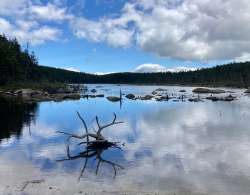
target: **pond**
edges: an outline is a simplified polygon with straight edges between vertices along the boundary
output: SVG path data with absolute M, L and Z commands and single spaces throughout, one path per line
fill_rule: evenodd
M 133 192 L 180 194 L 246 195 L 250 194 L 250 97 L 243 95 L 243 90 L 237 89 L 230 89 L 231 93 L 237 94 L 237 100 L 230 102 L 219 102 L 205 101 L 201 102 L 175 101 L 171 100 L 162 102 L 151 100 L 146 101 L 123 99 L 122 103 L 109 101 L 105 98 L 82 99 L 72 101 L 31 103 L 27 104 L 0 98 L 0 194 L 73 194 L 83 193 L 120 194 L 117 192 L 135 193 Z M 78 110 L 92 132 L 98 128 L 94 117 L 98 116 L 101 124 L 107 124 L 113 120 L 113 113 L 117 114 L 117 120 L 124 123 L 111 126 L 103 131 L 103 135 L 111 141 L 117 142 L 121 149 L 113 147 L 99 152 L 103 160 L 98 167 L 99 156 L 95 155 L 88 158 L 84 172 L 81 173 L 87 159 L 83 157 L 67 159 L 67 136 L 57 132 L 62 131 L 81 135 L 83 131 L 83 126 L 76 114 Z M 89 89 L 95 88 L 98 92 L 106 95 L 119 95 L 120 91 L 125 94 L 131 93 L 139 95 L 149 94 L 159 86 L 105 85 L 88 85 Z M 71 140 L 70 145 L 70 152 L 73 157 L 86 150 L 83 145 L 77 145 L 76 140 Z M 185 89 L 187 94 L 192 94 L 192 87 L 161 86 L 159 87 L 167 89 L 168 93 L 179 93 L 179 89 Z M 31 182 L 27 185 L 27 181 L 41 180 L 41 182 Z

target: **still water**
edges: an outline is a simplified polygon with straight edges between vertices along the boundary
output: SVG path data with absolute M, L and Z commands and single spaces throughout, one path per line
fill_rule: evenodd
M 12 194 L 25 193 L 20 191 L 24 182 L 36 179 L 45 179 L 43 184 L 33 184 L 29 186 L 25 190 L 35 189 L 34 194 L 43 194 L 70 193 L 76 189 L 83 189 L 89 192 L 96 191 L 100 192 L 113 191 L 158 192 L 165 192 L 171 194 L 250 195 L 250 97 L 244 96 L 243 90 L 229 89 L 238 96 L 238 100 L 231 102 L 176 102 L 171 100 L 166 102 L 132 100 L 124 99 L 122 104 L 110 102 L 105 98 L 83 99 L 75 101 L 47 102 L 28 104 L 0 99 L 0 194 Z M 102 134 L 110 140 L 119 142 L 121 149 L 116 148 L 100 151 L 101 157 L 109 162 L 102 162 L 96 172 L 98 157 L 94 155 L 88 159 L 84 172 L 78 181 L 86 159 L 82 157 L 61 161 L 60 160 L 67 158 L 66 136 L 56 131 L 62 131 L 81 135 L 83 130 L 82 124 L 76 114 L 76 110 L 80 112 L 91 131 L 98 128 L 95 122 L 95 116 L 99 117 L 100 123 L 106 124 L 112 121 L 114 112 L 117 116 L 117 121 L 123 121 L 124 123 L 105 129 Z M 89 89 L 95 88 L 98 92 L 107 95 L 118 95 L 121 89 L 124 94 L 131 93 L 138 95 L 144 95 L 149 94 L 160 86 L 98 85 L 89 85 Z M 70 144 L 70 152 L 73 157 L 84 151 L 84 146 L 78 146 L 73 140 Z M 167 89 L 169 93 L 177 93 L 181 89 L 185 89 L 190 95 L 193 88 L 189 87 L 161 87 Z M 50 192 L 38 186 L 45 186 L 45 184 L 52 186 Z

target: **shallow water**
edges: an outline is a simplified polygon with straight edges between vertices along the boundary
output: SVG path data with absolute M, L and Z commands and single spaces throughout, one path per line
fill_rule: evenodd
M 41 178 L 48 179 L 52 177 L 55 185 L 64 182 L 69 183 L 73 180 L 91 192 L 91 186 L 99 191 L 108 190 L 161 191 L 179 194 L 197 194 L 244 195 L 250 194 L 250 97 L 244 96 L 242 90 L 230 89 L 238 96 L 238 100 L 231 102 L 215 102 L 207 101 L 194 103 L 190 102 L 175 102 L 171 100 L 167 102 L 132 100 L 123 99 L 122 104 L 110 102 L 105 98 L 83 99 L 75 101 L 47 102 L 28 104 L 7 101 L 0 99 L 1 110 L 0 135 L 0 192 L 6 192 L 6 186 L 19 185 L 26 180 Z M 56 132 L 61 131 L 81 134 L 83 129 L 81 122 L 77 117 L 76 111 L 80 112 L 90 129 L 97 128 L 95 122 L 95 116 L 99 116 L 100 122 L 105 124 L 113 120 L 113 113 L 117 113 L 117 120 L 125 123 L 105 129 L 103 135 L 113 141 L 118 141 L 122 149 L 112 148 L 100 152 L 103 159 L 119 164 L 125 169 L 116 168 L 116 174 L 111 164 L 102 162 L 96 176 L 97 156 L 88 159 L 87 166 L 79 182 L 78 178 L 85 162 L 84 157 L 61 162 L 56 161 L 68 157 L 65 142 L 66 136 Z M 124 94 L 131 93 L 139 95 L 149 94 L 160 86 L 98 85 L 89 85 L 89 89 L 96 88 L 98 92 L 107 95 L 118 95 L 121 89 Z M 168 94 L 177 93 L 180 89 L 184 89 L 192 96 L 192 87 L 160 87 L 168 89 Z M 74 156 L 84 151 L 84 147 L 76 146 L 74 140 L 70 145 L 70 151 Z

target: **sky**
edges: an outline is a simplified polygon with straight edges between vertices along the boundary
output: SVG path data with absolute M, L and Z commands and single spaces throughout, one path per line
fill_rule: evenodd
M 35 52 L 40 64 L 55 67 L 78 71 L 102 74 L 103 73 L 131 71 L 144 72 L 193 70 L 197 68 L 208 67 L 234 61 L 246 61 L 250 59 L 250 0 L 244 0 L 10 0 L 0 0 L 0 33 L 12 38 L 16 37 L 24 47 L 29 41 L 29 50 Z

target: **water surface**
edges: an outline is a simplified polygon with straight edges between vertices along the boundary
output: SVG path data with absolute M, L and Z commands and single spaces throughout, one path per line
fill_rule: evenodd
M 230 89 L 238 96 L 238 100 L 231 102 L 176 102 L 171 100 L 166 102 L 131 100 L 124 99 L 122 104 L 110 102 L 105 98 L 83 99 L 75 101 L 49 102 L 26 104 L 0 99 L 1 112 L 0 135 L 0 193 L 11 192 L 15 195 L 24 181 L 43 178 L 54 186 L 60 186 L 60 190 L 73 187 L 75 183 L 89 191 L 94 189 L 98 191 L 160 191 L 179 194 L 191 194 L 246 195 L 250 193 L 250 98 L 244 95 L 242 90 Z M 112 148 L 101 152 L 102 158 L 120 165 L 125 169 L 117 168 L 116 178 L 111 164 L 101 163 L 97 176 L 96 173 L 97 160 L 95 155 L 89 159 L 85 170 L 80 180 L 78 178 L 85 162 L 85 158 L 78 158 L 73 160 L 58 162 L 57 160 L 67 158 L 67 153 L 65 141 L 66 136 L 56 132 L 61 131 L 82 134 L 82 122 L 77 118 L 76 111 L 80 112 L 90 129 L 96 129 L 95 116 L 99 116 L 100 122 L 105 124 L 113 120 L 113 113 L 117 113 L 117 120 L 125 123 L 105 129 L 103 135 L 113 141 L 119 141 L 122 149 Z M 89 85 L 89 89 L 96 88 L 98 92 L 107 95 L 119 95 L 120 88 L 124 94 L 131 93 L 142 95 L 149 94 L 160 86 L 98 85 Z M 187 94 L 192 95 L 192 87 L 162 87 L 167 89 L 169 94 L 174 93 L 178 94 L 180 89 L 185 89 Z M 85 149 L 77 146 L 73 140 L 70 150 L 74 156 Z

